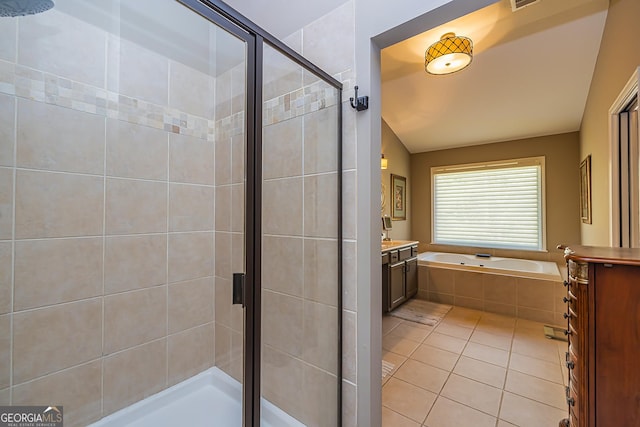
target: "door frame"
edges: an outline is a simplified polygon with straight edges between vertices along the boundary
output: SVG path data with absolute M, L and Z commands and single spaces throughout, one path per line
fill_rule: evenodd
M 617 247 L 621 245 L 621 237 L 620 202 L 620 191 L 621 187 L 620 178 L 620 155 L 619 150 L 620 132 L 620 115 L 627 107 L 634 97 L 638 96 L 638 92 L 640 84 L 640 66 L 634 70 L 632 75 L 613 103 L 609 110 L 609 145 L 610 153 L 609 172 L 610 184 L 609 201 L 610 223 L 609 242 L 610 246 Z
M 261 306 L 262 286 L 261 282 L 262 220 L 262 118 L 263 55 L 265 43 L 337 89 L 338 122 L 337 127 L 337 189 L 338 259 L 337 296 L 338 353 L 337 362 L 337 426 L 342 426 L 342 313 L 343 305 L 342 272 L 343 229 L 342 220 L 342 83 L 337 80 L 266 31 L 220 0 L 175 0 L 231 33 L 247 43 L 246 98 L 245 120 L 246 132 L 245 248 L 244 328 L 242 403 L 243 426 L 260 427 L 261 381 Z

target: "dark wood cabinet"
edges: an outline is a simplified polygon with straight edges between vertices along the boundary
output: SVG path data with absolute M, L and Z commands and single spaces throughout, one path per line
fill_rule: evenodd
M 417 254 L 417 244 L 407 243 L 384 251 L 382 254 L 382 272 L 383 312 L 389 312 L 417 294 L 418 288 L 418 282 L 417 273 L 418 269 Z
M 567 305 L 566 310 L 568 343 L 566 358 L 569 379 L 567 389 L 568 416 L 559 425 L 575 427 L 611 426 L 640 427 L 640 249 L 581 247 L 564 248 L 568 267 L 567 294 L 564 300 Z

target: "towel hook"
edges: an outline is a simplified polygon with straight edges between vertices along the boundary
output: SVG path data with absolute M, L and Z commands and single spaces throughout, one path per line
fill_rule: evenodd
M 358 97 L 358 86 L 354 86 L 355 94 L 355 100 L 356 102 L 354 104 L 354 97 L 350 97 L 350 103 L 352 107 L 358 111 L 363 111 L 368 109 L 368 96 Z

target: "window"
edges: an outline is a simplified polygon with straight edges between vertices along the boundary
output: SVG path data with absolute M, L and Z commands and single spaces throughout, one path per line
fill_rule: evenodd
M 543 228 L 543 207 L 544 157 L 431 168 L 433 201 L 432 206 L 432 237 L 433 243 L 454 245 L 527 250 L 541 250 L 545 248 Z

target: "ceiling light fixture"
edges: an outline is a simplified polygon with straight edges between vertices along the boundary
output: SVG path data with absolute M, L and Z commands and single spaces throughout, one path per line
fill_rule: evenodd
M 440 40 L 430 46 L 425 53 L 425 71 L 430 74 L 434 74 L 438 75 L 449 74 L 463 69 L 471 63 L 473 55 L 473 44 L 472 40 L 466 37 L 457 36 L 452 31 L 443 35 Z

